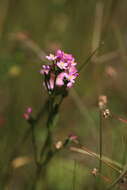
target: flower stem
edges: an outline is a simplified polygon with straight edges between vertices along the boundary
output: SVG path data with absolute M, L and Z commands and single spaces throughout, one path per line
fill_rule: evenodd
M 71 146 L 70 149 L 72 151 L 87 155 L 93 158 L 100 160 L 100 155 L 95 153 L 96 152 L 94 152 L 87 148 L 82 145 L 80 148 L 75 147 Z M 102 162 L 109 167 L 115 171 L 119 173 L 121 173 L 122 168 L 123 168 L 121 164 L 115 161 L 108 158 L 109 157 L 102 156 Z
M 99 120 L 100 118 L 99 125 L 99 152 L 100 156 L 99 165 L 99 171 L 101 174 L 102 166 L 102 147 L 103 149 L 102 144 L 102 126 L 103 128 L 102 123 L 102 111 L 100 110 L 99 116 L 100 114 L 99 118 L 100 116 Z
M 42 181 L 40 180 L 42 176 L 42 174 L 45 179 L 46 177 L 47 167 L 49 163 L 53 157 L 56 153 L 57 152 L 52 149 L 52 137 L 54 121 L 56 117 L 57 113 L 58 115 L 59 108 L 64 98 L 65 97 L 61 97 L 61 98 L 58 104 L 55 104 L 55 97 L 52 95 L 50 95 L 49 98 L 50 98 L 49 100 L 48 111 L 49 113 L 46 127 L 47 133 L 44 145 L 43 146 L 40 153 L 40 158 L 37 170 L 36 175 L 35 183 L 33 187 L 35 188 L 33 189 L 37 189 L 38 183 Z

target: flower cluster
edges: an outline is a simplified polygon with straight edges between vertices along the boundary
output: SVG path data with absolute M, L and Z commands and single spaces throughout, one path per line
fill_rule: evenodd
M 43 65 L 41 71 L 39 72 L 45 76 L 45 85 L 49 91 L 53 90 L 56 86 L 60 87 L 64 86 L 66 88 L 71 88 L 75 82 L 76 77 L 78 76 L 78 72 L 76 67 L 77 63 L 75 61 L 74 57 L 70 54 L 64 53 L 63 51 L 59 50 L 57 50 L 55 54 L 56 55 L 51 54 L 47 56 L 46 55 L 46 59 L 50 62 L 49 63 L 48 65 Z

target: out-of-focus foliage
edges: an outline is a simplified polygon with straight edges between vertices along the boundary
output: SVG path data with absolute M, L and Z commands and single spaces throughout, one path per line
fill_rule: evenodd
M 0 189 L 3 189 L 3 184 L 7 185 L 9 189 L 29 189 L 34 178 L 35 167 L 33 161 L 8 173 L 11 175 L 6 176 L 9 161 L 15 147 L 19 145 L 16 157 L 25 156 L 31 157 L 33 152 L 31 142 L 31 135 L 29 135 L 25 143 L 20 144 L 21 139 L 28 128 L 28 124 L 24 120 L 22 116 L 27 106 L 32 106 L 34 116 L 39 110 L 46 100 L 46 94 L 39 71 L 42 64 L 43 63 L 32 49 L 25 44 L 24 35 L 35 42 L 44 52 L 53 52 L 57 49 L 60 48 L 67 52 L 72 53 L 76 58 L 78 63 L 81 64 L 87 59 L 90 53 L 102 43 L 103 44 L 97 53 L 91 60 L 86 70 L 82 70 L 73 90 L 70 91 L 70 95 L 62 104 L 58 126 L 55 130 L 54 143 L 58 140 L 64 140 L 66 136 L 72 132 L 79 136 L 81 142 L 92 150 L 98 153 L 99 147 L 99 116 L 97 104 L 99 95 L 103 94 L 107 95 L 109 108 L 117 115 L 127 118 L 127 90 L 126 86 L 127 74 L 127 24 L 126 20 L 127 4 L 127 0 L 35 0 L 1 0 L 0 3 L 0 159 Z M 60 154 L 50 163 L 47 182 L 51 190 L 68 190 L 73 187 L 74 159 L 77 164 L 76 171 L 76 189 L 94 189 L 94 179 L 90 174 L 91 169 L 99 166 L 97 161 L 81 155 L 67 151 Z M 126 151 L 127 143 L 127 126 L 116 120 L 110 119 L 105 121 L 103 128 L 103 153 L 113 159 L 121 163 L 125 164 L 127 155 Z M 43 143 L 45 134 L 44 128 L 46 115 L 37 126 L 38 143 Z M 104 166 L 104 175 L 114 178 L 116 175 L 109 169 Z

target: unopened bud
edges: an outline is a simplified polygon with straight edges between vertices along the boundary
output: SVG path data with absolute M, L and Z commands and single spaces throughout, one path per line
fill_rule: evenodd
M 105 109 L 103 112 L 104 119 L 105 118 L 107 118 L 111 116 L 110 111 L 109 109 Z
M 103 95 L 99 96 L 99 98 L 98 105 L 101 110 L 104 109 L 107 104 L 107 96 Z
M 91 173 L 95 176 L 97 176 L 98 172 L 98 169 L 94 168 L 93 169 Z
M 55 145 L 55 148 L 58 149 L 62 148 L 63 144 L 63 142 L 62 141 L 58 141 Z
M 28 113 L 24 113 L 23 115 L 24 119 L 29 120 L 29 118 L 30 118 Z
M 27 113 L 32 113 L 32 108 L 30 107 L 27 108 Z
M 69 135 L 68 139 L 73 142 L 78 143 L 78 136 L 72 134 L 70 135 Z
M 29 120 L 31 116 L 32 110 L 31 106 L 30 108 L 29 106 L 26 110 L 26 111 L 23 115 L 23 117 L 27 120 Z

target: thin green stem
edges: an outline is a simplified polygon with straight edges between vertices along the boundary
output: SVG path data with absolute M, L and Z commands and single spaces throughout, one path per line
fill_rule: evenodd
M 124 136 L 122 136 L 122 140 L 123 148 L 124 148 L 123 153 L 122 164 L 124 165 L 126 163 L 127 155 L 127 138 Z
M 103 149 L 102 144 L 103 143 L 102 140 L 103 142 L 102 137 L 102 126 L 103 128 L 102 124 L 103 126 L 102 121 L 102 111 L 100 110 L 99 116 L 100 114 L 99 118 L 100 116 L 99 120 L 100 118 L 99 129 L 99 152 L 100 156 L 99 165 L 99 170 L 101 174 L 102 166 L 102 147 Z
M 79 68 L 78 71 L 79 69 L 79 73 L 80 72 L 87 67 L 90 62 L 91 59 L 97 52 L 102 46 L 104 44 L 99 44 L 101 45 L 97 47 L 88 57 L 84 62 Z
M 73 190 L 76 190 L 76 160 L 74 160 L 74 164 L 73 177 Z
M 70 150 L 76 152 L 90 156 L 90 157 L 98 159 L 100 162 L 100 155 L 95 153 L 96 152 L 94 152 L 83 146 L 79 148 L 75 147 L 71 146 L 73 147 L 70 147 Z M 119 163 L 115 161 L 108 158 L 109 157 L 102 156 L 102 162 L 106 165 L 111 168 L 115 171 L 119 173 L 121 173 L 122 167 L 123 166 Z
M 45 142 L 42 148 L 40 153 L 39 168 L 37 169 L 36 176 L 36 180 L 34 186 L 35 190 L 37 186 L 43 172 L 44 177 L 46 174 L 47 166 L 50 161 L 54 155 L 54 153 L 52 149 L 52 126 L 56 115 L 58 111 L 58 109 L 57 110 L 54 104 L 55 104 L 55 97 L 52 95 L 50 95 L 49 100 L 48 111 L 49 113 L 46 127 L 47 131 L 47 134 Z M 59 108 L 60 105 L 58 105 L 58 108 Z

